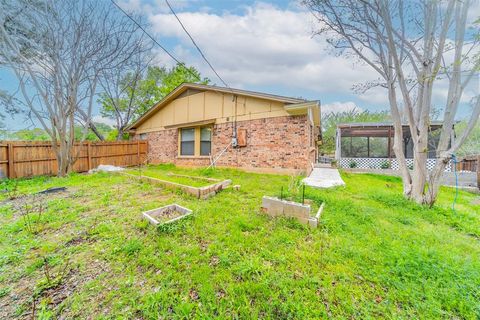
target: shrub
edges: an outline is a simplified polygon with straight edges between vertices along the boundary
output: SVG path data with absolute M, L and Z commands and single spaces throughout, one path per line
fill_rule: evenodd
M 383 169 L 390 169 L 391 167 L 391 165 L 389 161 L 385 160 L 381 163 L 380 168 Z
M 355 161 L 351 161 L 349 164 L 349 167 L 352 168 L 356 168 L 357 167 L 357 163 Z

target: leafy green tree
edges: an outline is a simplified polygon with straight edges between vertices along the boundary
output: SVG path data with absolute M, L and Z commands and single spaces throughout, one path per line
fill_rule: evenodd
M 187 82 L 209 84 L 209 78 L 202 78 L 198 70 L 193 67 L 186 67 L 178 63 L 176 66 L 170 69 L 158 66 L 148 67 L 145 73 L 140 66 L 124 74 L 117 74 L 113 75 L 108 82 L 103 85 L 104 91 L 100 95 L 99 101 L 102 106 L 101 111 L 102 116 L 113 119 L 116 123 L 115 128 L 117 131 L 117 140 L 121 140 L 126 136 L 125 129 L 130 124 L 181 84 Z
M 50 137 L 47 132 L 43 129 L 39 128 L 34 128 L 32 129 L 24 129 L 13 132 L 1 131 L 0 129 L 0 139 L 10 140 L 33 141 L 50 141 Z M 77 124 L 74 129 L 75 137 L 75 141 L 80 141 L 84 140 L 91 141 L 99 141 L 99 139 L 95 133 L 91 130 L 87 133 L 85 138 L 84 127 Z M 105 124 L 101 123 L 94 123 L 97 130 L 104 136 L 109 136 L 111 132 L 115 131 L 109 126 Z
M 200 72 L 193 67 L 186 67 L 183 65 L 178 64 L 169 70 L 164 67 L 149 67 L 147 73 L 146 78 L 140 82 L 138 98 L 137 101 L 139 106 L 137 112 L 137 116 L 140 116 L 153 106 L 156 103 L 165 97 L 177 87 L 183 83 L 196 83 L 207 84 L 211 81 L 207 78 L 201 78 Z
M 39 128 L 35 128 L 33 129 L 27 129 L 19 130 L 13 133 L 13 137 L 17 140 L 28 141 L 49 141 L 50 139 L 49 135 L 45 132 L 45 130 Z
M 385 111 L 374 112 L 368 111 L 362 111 L 355 108 L 349 111 L 335 112 L 329 113 L 322 118 L 322 140 L 323 142 L 320 148 L 320 153 L 327 154 L 333 154 L 335 151 L 335 147 L 336 129 L 338 124 L 343 123 L 368 122 L 377 122 L 388 121 L 390 120 L 390 116 L 389 112 Z
M 474 128 L 464 144 L 458 151 L 456 155 L 458 158 L 475 155 L 480 155 L 480 124 L 478 123 Z M 456 135 L 461 135 L 467 126 L 467 121 L 463 120 L 455 126 Z

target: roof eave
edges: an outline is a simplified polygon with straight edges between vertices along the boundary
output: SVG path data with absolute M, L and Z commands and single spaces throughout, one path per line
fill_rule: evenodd
M 160 101 L 155 104 L 146 112 L 138 119 L 125 130 L 129 131 L 134 130 L 145 121 L 160 108 L 165 105 L 172 100 L 178 95 L 184 91 L 190 88 L 198 89 L 202 90 L 215 91 L 225 93 L 232 93 L 232 94 L 249 96 L 268 100 L 281 102 L 293 105 L 298 104 L 309 103 L 302 99 L 293 98 L 274 95 L 251 91 L 235 89 L 213 86 L 191 83 L 182 83 L 165 97 Z
M 310 108 L 319 108 L 319 103 L 318 99 L 313 101 L 307 101 L 299 103 L 285 105 L 284 108 L 288 113 L 292 115 L 296 115 L 305 114 L 308 110 Z

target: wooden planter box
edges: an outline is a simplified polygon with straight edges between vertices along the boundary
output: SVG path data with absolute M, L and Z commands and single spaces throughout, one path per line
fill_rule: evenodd
M 212 184 L 202 187 L 195 187 L 181 184 L 152 177 L 144 175 L 135 175 L 123 172 L 117 172 L 120 174 L 129 176 L 137 179 L 144 180 L 162 185 L 167 188 L 175 189 L 179 189 L 186 193 L 196 197 L 200 199 L 206 199 L 214 195 L 224 189 L 231 184 L 231 180 L 226 180 L 222 181 L 215 179 L 199 177 L 194 177 L 182 175 L 175 175 L 178 176 L 204 180 L 212 182 Z M 170 174 L 171 176 L 175 176 L 174 174 Z
M 156 226 L 171 223 L 179 220 L 188 216 L 192 214 L 191 210 L 181 206 L 177 204 L 173 204 L 147 211 L 142 213 L 143 217 L 147 220 L 152 224 Z

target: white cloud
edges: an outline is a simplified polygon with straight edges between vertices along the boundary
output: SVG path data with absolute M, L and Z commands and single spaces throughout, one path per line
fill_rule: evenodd
M 243 15 L 229 13 L 215 14 L 207 12 L 179 12 L 179 17 L 222 77 L 233 87 L 254 89 L 258 86 L 282 86 L 295 89 L 300 93 L 304 89 L 318 93 L 319 97 L 326 93 L 349 94 L 353 84 L 374 79 L 377 77 L 374 71 L 369 67 L 355 63 L 352 59 L 334 56 L 327 52 L 328 46 L 324 38 L 312 36 L 313 19 L 310 13 L 293 9 L 280 9 L 272 4 L 257 3 L 251 7 L 247 7 Z M 160 39 L 173 38 L 179 39 L 181 46 L 174 49 L 179 58 L 198 67 L 203 74 L 209 76 L 215 83 L 219 82 L 201 60 L 187 36 L 171 14 L 159 13 L 148 17 L 153 30 Z
M 346 102 L 335 102 L 327 104 L 322 105 L 321 108 L 322 114 L 325 115 L 332 112 L 342 112 L 354 110 L 354 109 L 360 112 L 364 111 L 363 109 L 357 106 L 358 105 L 353 102 L 350 101 Z
M 115 121 L 109 118 L 104 117 L 100 115 L 94 115 L 92 118 L 92 120 L 93 122 L 106 124 L 110 126 L 114 126 L 115 125 Z
M 251 6 L 244 6 L 244 12 L 238 13 L 227 12 L 215 13 L 206 8 L 200 11 L 189 11 L 189 5 L 196 0 L 186 0 L 173 3 L 181 20 L 222 77 L 233 87 L 257 90 L 262 90 L 264 86 L 278 91 L 272 93 L 283 94 L 282 88 L 288 89 L 289 93 L 303 95 L 307 91 L 314 98 L 331 101 L 353 100 L 368 107 L 388 109 L 388 95 L 384 88 L 377 87 L 355 96 L 352 90 L 352 85 L 375 81 L 379 75 L 370 67 L 361 63 L 353 57 L 336 56 L 332 54 L 324 36 L 312 37 L 312 31 L 315 27 L 312 15 L 293 2 L 288 7 L 283 9 L 271 4 L 258 2 Z M 154 7 L 148 4 L 142 5 L 140 0 L 128 0 L 128 5 L 147 14 L 152 30 L 163 44 L 173 40 L 176 44 L 172 51 L 179 59 L 198 68 L 204 76 L 208 76 L 215 84 L 221 84 L 199 55 L 175 18 L 164 6 L 164 0 L 156 0 Z M 448 88 L 443 81 L 439 81 L 433 93 L 434 105 L 444 105 Z M 173 65 L 171 59 L 159 50 L 159 60 L 161 64 Z M 471 94 L 464 97 L 462 102 L 471 98 Z
M 480 13 L 479 15 L 480 9 L 480 1 L 476 0 L 475 2 L 474 0 L 468 11 L 467 16 L 467 24 L 471 26 L 473 25 L 473 23 L 479 19 Z

